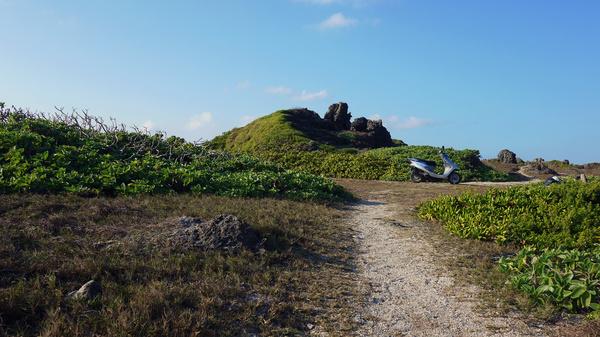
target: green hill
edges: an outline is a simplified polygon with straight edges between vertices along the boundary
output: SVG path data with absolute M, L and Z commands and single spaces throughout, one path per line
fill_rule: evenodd
M 345 126 L 339 127 L 335 119 L 331 117 L 332 106 L 326 117 L 322 118 L 314 112 L 306 109 L 281 110 L 258 119 L 245 126 L 228 131 L 209 142 L 209 146 L 215 149 L 238 153 L 249 153 L 261 158 L 277 163 L 288 169 L 293 169 L 329 177 L 380 180 L 391 180 L 404 181 L 409 179 L 410 169 L 406 158 L 417 157 L 438 162 L 438 168 L 442 167 L 437 148 L 430 146 L 409 146 L 398 140 L 392 140 L 380 121 L 369 121 L 363 118 L 361 122 L 370 123 L 370 129 L 361 128 L 358 123 L 361 119 L 355 119 L 348 130 L 350 115 L 346 116 Z M 487 181 L 508 181 L 510 175 L 496 171 L 479 161 L 479 151 L 469 149 L 461 150 L 447 149 L 448 154 L 458 163 L 464 180 Z
M 213 148 L 236 152 L 249 152 L 254 153 L 275 150 L 283 148 L 287 150 L 304 151 L 325 150 L 349 148 L 359 148 L 364 149 L 398 145 L 405 145 L 400 140 L 393 141 L 385 129 L 381 125 L 379 128 L 367 129 L 363 131 L 347 130 L 336 128 L 331 120 L 323 119 L 316 113 L 307 109 L 292 109 L 277 111 L 269 115 L 259 118 L 243 127 L 233 129 L 214 139 L 211 143 Z

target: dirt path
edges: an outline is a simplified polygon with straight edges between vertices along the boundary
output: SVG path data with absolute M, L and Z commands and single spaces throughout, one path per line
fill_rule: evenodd
M 436 249 L 426 230 L 427 225 L 415 219 L 412 215 L 415 206 L 420 200 L 432 197 L 440 193 L 438 186 L 428 187 L 419 195 L 398 189 L 384 190 L 385 186 L 377 186 L 368 192 L 362 191 L 363 201 L 353 207 L 352 220 L 360 248 L 358 263 L 360 278 L 371 291 L 370 297 L 359 319 L 363 324 L 359 336 L 544 336 L 542 329 L 529 326 L 517 317 L 506 317 L 479 309 L 478 288 L 462 285 L 446 274 L 441 263 L 435 263 L 440 257 L 440 249 Z

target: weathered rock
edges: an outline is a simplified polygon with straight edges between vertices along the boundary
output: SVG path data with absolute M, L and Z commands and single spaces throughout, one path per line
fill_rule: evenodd
M 367 130 L 368 120 L 364 117 L 355 118 L 351 125 L 351 130 L 354 131 L 360 132 L 364 132 Z
M 257 249 L 262 245 L 262 240 L 259 233 L 247 224 L 241 221 L 234 215 L 220 215 L 209 221 L 203 221 L 198 218 L 184 217 L 180 218 L 175 222 L 180 226 L 169 236 L 168 241 L 172 248 L 180 250 L 181 249 L 187 250 L 192 249 L 204 251 L 211 250 L 237 251 L 244 247 L 253 250 Z
M 570 161 L 566 159 L 561 162 L 566 165 L 570 165 Z
M 588 181 L 587 177 L 586 175 L 582 173 L 579 178 L 580 178 L 581 181 L 585 183 L 589 182 Z
M 516 164 L 517 162 L 517 158 L 515 153 L 507 149 L 502 149 L 498 154 L 497 159 L 498 157 L 499 162 L 510 164 Z
M 94 280 L 90 280 L 79 288 L 78 290 L 72 292 L 67 295 L 67 299 L 78 300 L 91 300 L 101 295 L 102 291 L 102 287 L 101 287 L 100 283 Z
M 394 144 L 390 134 L 387 129 L 383 125 L 382 120 L 367 120 L 367 132 L 369 136 L 372 140 L 371 141 L 371 147 L 378 147 L 393 146 Z
M 330 106 L 327 113 L 325 115 L 324 119 L 329 121 L 333 123 L 334 127 L 338 130 L 350 130 L 351 126 L 351 115 L 348 111 L 348 104 L 343 102 L 339 102 L 331 105 Z
M 542 158 L 537 158 L 532 162 L 528 164 L 523 167 L 524 170 L 527 174 L 536 175 L 546 174 L 557 175 L 558 173 L 552 169 L 547 166 Z

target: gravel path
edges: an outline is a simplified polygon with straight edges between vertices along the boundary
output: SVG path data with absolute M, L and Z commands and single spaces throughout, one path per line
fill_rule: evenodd
M 424 224 L 411 217 L 402 217 L 402 221 L 397 220 L 398 211 L 408 214 L 411 202 L 395 201 L 388 205 L 381 194 L 354 206 L 352 220 L 360 248 L 358 262 L 360 278 L 372 292 L 363 313 L 357 319 L 363 323 L 359 336 L 544 336 L 542 329 L 530 327 L 516 317 L 500 317 L 490 314 L 486 314 L 477 308 L 477 288 L 458 285 L 437 265 L 432 241 L 427 237 Z

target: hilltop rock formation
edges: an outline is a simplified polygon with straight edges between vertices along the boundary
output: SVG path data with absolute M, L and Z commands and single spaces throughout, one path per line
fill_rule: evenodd
M 351 126 L 351 115 L 348 111 L 348 104 L 344 102 L 338 102 L 340 103 L 335 103 L 330 106 L 327 113 L 325 115 L 324 119 L 331 122 L 337 130 L 350 130 Z
M 497 157 L 499 162 L 509 164 L 516 164 L 517 162 L 517 158 L 515 153 L 507 149 L 504 149 L 499 152 Z
M 367 119 L 364 117 L 360 117 L 355 119 L 354 120 L 351 124 L 351 130 L 354 131 L 361 132 L 365 132 L 367 129 L 368 123 L 368 119 Z
M 287 117 L 294 127 L 313 140 L 303 149 L 308 151 L 319 150 L 319 144 L 325 144 L 335 146 L 344 147 L 351 146 L 357 148 L 375 148 L 392 146 L 396 146 L 392 139 L 390 134 L 383 124 L 381 120 L 370 120 L 364 117 L 360 117 L 351 122 L 352 115 L 348 110 L 348 104 L 343 102 L 331 104 L 323 119 L 316 112 L 306 109 L 296 109 L 286 110 Z
M 391 136 L 387 129 L 383 125 L 382 120 L 367 120 L 367 125 L 365 130 L 370 147 L 379 147 L 394 146 Z

